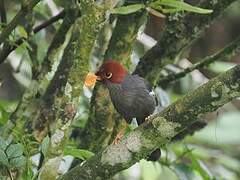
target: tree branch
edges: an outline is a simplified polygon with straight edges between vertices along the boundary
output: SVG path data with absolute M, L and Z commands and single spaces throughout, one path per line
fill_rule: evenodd
M 60 119 L 64 122 L 67 121 L 71 121 L 76 113 L 79 101 L 79 96 L 83 89 L 84 83 L 84 79 L 88 71 L 89 67 L 89 60 L 95 41 L 102 26 L 105 20 L 107 9 L 112 8 L 112 4 L 119 0 L 112 0 L 102 5 L 97 6 L 93 0 L 92 0 L 81 3 L 80 11 L 82 16 L 75 23 L 72 30 L 72 34 L 69 42 L 63 55 L 62 59 L 54 76 L 45 93 L 42 98 L 43 104 L 40 114 L 40 118 L 36 121 L 35 130 L 37 139 L 41 139 L 45 136 L 48 131 L 48 125 L 55 122 Z M 70 95 L 65 92 L 67 88 L 71 89 Z M 68 115 L 68 111 L 64 108 L 69 108 L 67 107 L 72 107 Z M 64 114 L 61 109 L 65 109 Z
M 218 108 L 235 98 L 240 96 L 240 65 L 237 66 L 216 77 L 200 87 L 186 95 L 185 96 L 169 106 L 161 112 L 131 132 L 130 132 L 128 136 L 124 137 L 120 143 L 116 145 L 111 145 L 101 152 L 87 161 L 85 164 L 77 166 L 58 179 L 65 180 L 82 179 L 86 180 L 91 179 L 106 179 L 116 174 L 116 173 L 129 167 L 141 159 L 145 157 L 153 150 L 168 143 L 174 137 L 196 121 L 203 114 L 214 111 Z
M 183 77 L 196 69 L 202 68 L 216 61 L 223 61 L 227 59 L 230 59 L 238 53 L 240 52 L 240 36 L 232 42 L 230 43 L 222 49 L 220 50 L 216 53 L 203 59 L 200 61 L 178 73 L 174 74 L 169 74 L 168 76 L 160 78 L 159 82 L 158 80 L 158 85 L 163 85 L 173 81 L 175 81 Z
M 199 6 L 205 8 L 212 9 L 213 13 L 206 15 L 202 15 L 194 13 L 190 13 L 180 14 L 178 13 L 170 15 L 167 20 L 165 29 L 163 33 L 161 38 L 154 47 L 153 47 L 141 58 L 139 63 L 134 73 L 138 74 L 147 79 L 154 84 L 156 83 L 159 77 L 160 73 L 160 69 L 165 65 L 174 61 L 181 51 L 187 47 L 193 42 L 200 37 L 205 28 L 207 27 L 223 13 L 225 9 L 229 7 L 233 2 L 238 0 L 219 0 L 215 2 L 217 3 L 213 3 L 213 1 L 202 1 Z
M 16 28 L 16 26 L 20 24 L 23 20 L 26 15 L 36 6 L 34 5 L 37 5 L 40 0 L 28 0 L 30 1 L 25 1 L 22 6 L 21 9 L 16 15 L 10 23 L 5 27 L 0 35 L 0 44 L 2 44 L 8 37 L 12 31 L 12 30 Z
M 0 64 L 3 63 L 10 53 L 13 51 L 23 43 L 26 39 L 23 37 L 18 39 L 12 44 L 10 44 L 8 43 L 4 44 L 3 48 L 0 52 Z M 65 14 L 65 12 L 64 10 L 62 11 L 58 14 L 55 16 L 54 16 L 45 22 L 43 22 L 43 23 L 39 25 L 34 28 L 33 27 L 33 31 L 35 34 L 37 33 L 48 26 L 54 23 L 60 19 L 64 18 Z

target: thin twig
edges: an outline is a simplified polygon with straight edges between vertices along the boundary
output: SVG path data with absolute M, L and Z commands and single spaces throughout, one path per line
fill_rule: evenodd
M 1 22 L 4 24 L 8 23 L 7 22 L 6 12 L 4 0 L 0 0 L 0 10 Z
M 226 46 L 216 53 L 210 56 L 208 56 L 202 60 L 189 67 L 178 73 L 174 74 L 169 74 L 168 76 L 164 77 L 159 80 L 158 85 L 161 85 L 175 81 L 185 76 L 189 73 L 197 69 L 205 67 L 214 62 L 226 59 L 230 59 L 235 55 L 238 53 L 240 53 L 240 35 L 238 38 Z
M 6 44 L 4 45 L 2 50 L 0 52 L 0 64 L 4 62 L 4 61 L 11 52 L 13 51 L 27 39 L 23 37 L 22 37 L 18 39 L 12 44 Z M 52 17 L 48 20 L 39 25 L 34 28 L 33 27 L 33 31 L 35 34 L 37 33 L 41 30 L 54 23 L 60 19 L 61 19 L 65 16 L 65 12 L 64 10 L 62 11 L 58 14 L 57 15 Z
M 65 14 L 65 11 L 63 10 L 56 15 L 52 17 L 48 20 L 37 26 L 33 29 L 33 32 L 36 33 L 50 25 L 54 23 L 60 19 L 64 18 Z

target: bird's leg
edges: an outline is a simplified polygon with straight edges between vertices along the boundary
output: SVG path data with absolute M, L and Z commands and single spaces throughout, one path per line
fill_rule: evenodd
M 121 139 L 124 135 L 125 131 L 127 127 L 127 123 L 125 123 L 123 128 L 119 131 L 114 140 L 114 141 L 111 143 L 115 145 L 119 143 Z

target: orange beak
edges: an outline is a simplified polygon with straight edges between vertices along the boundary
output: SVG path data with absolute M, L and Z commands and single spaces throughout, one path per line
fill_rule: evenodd
M 97 80 L 101 80 L 101 77 L 96 75 L 92 73 L 88 73 L 85 79 L 84 85 L 88 87 L 94 86 Z

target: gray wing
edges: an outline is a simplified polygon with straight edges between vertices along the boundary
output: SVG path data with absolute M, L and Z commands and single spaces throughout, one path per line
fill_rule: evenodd
M 146 117 L 153 113 L 156 104 L 155 99 L 152 94 L 151 91 L 151 87 L 149 83 L 143 78 L 137 75 L 130 75 L 122 85 L 124 93 L 124 101 L 126 101 L 128 106 L 128 115 L 132 118 L 136 117 L 138 120 L 141 119 L 140 121 L 144 121 L 145 117 Z

